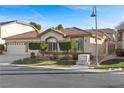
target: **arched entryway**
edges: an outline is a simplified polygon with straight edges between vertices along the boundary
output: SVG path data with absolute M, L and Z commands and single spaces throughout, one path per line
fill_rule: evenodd
M 48 44 L 48 51 L 58 51 L 58 40 L 54 37 L 48 37 L 46 40 L 46 41 Z

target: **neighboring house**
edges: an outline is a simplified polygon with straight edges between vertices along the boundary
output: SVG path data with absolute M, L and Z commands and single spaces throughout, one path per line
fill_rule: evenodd
M 120 37 L 117 43 L 118 45 L 117 49 L 118 48 L 120 48 L 124 49 L 124 30 L 119 30 L 118 33 Z
M 115 34 L 115 29 L 107 28 L 103 28 L 105 29 L 99 29 L 99 31 L 106 33 L 107 33 L 108 36 L 111 42 L 115 42 L 116 39 L 115 36 L 114 32 Z
M 59 43 L 57 43 L 61 40 L 65 40 L 65 39 L 70 41 L 72 40 L 76 40 L 78 44 L 77 52 L 92 53 L 90 54 L 95 55 L 95 34 L 91 32 L 74 27 L 72 28 L 66 28 L 60 31 L 58 30 L 52 29 L 48 29 L 45 31 L 41 33 L 40 34 L 36 32 L 30 33 L 25 33 L 18 35 L 5 38 L 4 39 L 6 40 L 7 46 L 7 53 L 12 54 L 30 54 L 31 50 L 28 49 L 28 43 L 31 41 L 46 41 L 48 44 L 48 49 L 45 51 L 56 52 L 61 52 L 59 47 Z M 98 37 L 97 41 L 98 39 L 99 55 L 101 55 L 107 53 L 107 49 L 106 44 L 107 46 L 106 42 L 107 43 L 106 41 L 108 37 L 107 36 L 105 33 L 100 33 L 99 32 Z M 38 52 L 36 51 L 35 51 L 36 53 Z
M 115 30 L 110 28 L 105 28 L 103 29 L 98 29 L 98 35 L 103 34 L 103 33 L 107 35 L 108 37 L 107 41 L 108 43 L 107 42 L 108 50 L 107 48 L 108 52 L 107 54 L 114 54 L 115 49 L 116 45 L 116 40 L 114 32 L 115 34 Z M 95 31 L 97 30 L 93 29 L 87 29 L 87 31 L 95 34 Z
M 15 35 L 23 33 L 37 30 L 35 27 L 29 24 L 22 22 L 20 22 L 16 20 L 15 21 L 1 22 L 0 23 L 0 44 L 4 44 L 6 42 L 1 38 L 4 38 Z

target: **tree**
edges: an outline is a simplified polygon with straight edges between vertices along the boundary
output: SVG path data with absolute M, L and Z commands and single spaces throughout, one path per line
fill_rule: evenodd
M 47 48 L 48 46 L 48 45 L 45 41 L 41 41 L 40 44 L 40 53 L 42 53 L 44 57 L 44 52 Z
M 76 50 L 78 46 L 77 42 L 74 40 L 72 40 L 71 43 L 71 48 L 73 51 L 77 51 Z
M 62 24 L 60 24 L 56 26 L 55 29 L 56 30 L 63 30 L 64 28 Z
M 30 42 L 29 45 L 29 49 L 32 50 L 39 50 L 40 48 L 40 42 Z
M 71 42 L 69 41 L 61 40 L 63 41 L 59 41 L 60 50 L 68 52 L 71 48 Z
M 118 30 L 124 30 L 124 22 L 122 22 L 117 26 L 115 28 Z
M 60 50 L 67 52 L 67 54 L 66 52 L 67 56 L 69 56 L 68 53 L 71 48 L 71 42 L 70 41 L 62 40 L 63 41 L 59 41 L 59 44 Z M 65 56 L 66 56 L 66 55 L 65 54 Z
M 41 30 L 41 25 L 34 22 L 32 22 L 28 23 L 32 25 L 39 30 Z
M 124 30 L 124 22 L 122 22 L 117 26 L 115 27 L 117 31 L 117 32 L 113 34 L 116 36 L 116 40 L 118 41 L 122 41 L 122 34 L 121 30 Z
M 48 44 L 44 41 L 40 41 L 42 42 L 30 42 L 29 45 L 29 49 L 32 50 L 39 50 L 39 52 L 43 54 L 44 57 L 44 52 L 47 48 Z

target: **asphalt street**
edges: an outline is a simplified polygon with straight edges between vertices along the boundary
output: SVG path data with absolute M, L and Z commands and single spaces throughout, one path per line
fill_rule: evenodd
M 37 68 L 22 66 L 17 66 L 5 65 L 1 65 L 0 68 L 0 87 L 3 88 L 124 88 L 124 75 L 119 74 L 105 73 L 101 72 L 99 73 L 81 72 L 77 72 L 70 70 L 63 70 L 53 69 L 41 68 Z

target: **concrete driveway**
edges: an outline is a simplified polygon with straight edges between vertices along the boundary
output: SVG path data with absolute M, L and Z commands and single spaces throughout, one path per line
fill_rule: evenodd
M 16 60 L 29 57 L 28 55 L 0 55 L 0 63 L 10 63 Z

